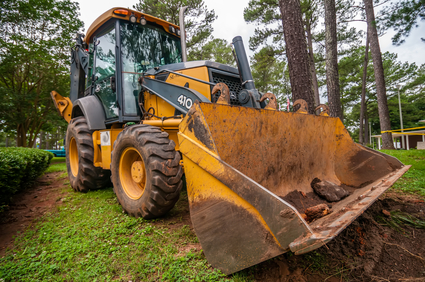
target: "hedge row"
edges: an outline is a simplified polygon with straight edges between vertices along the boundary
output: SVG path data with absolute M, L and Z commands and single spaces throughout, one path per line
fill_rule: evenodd
M 20 148 L 0 148 L 0 213 L 5 208 L 10 201 L 11 196 L 17 192 L 30 186 L 36 178 L 42 174 L 48 167 L 54 155 L 52 153 L 38 149 L 24 148 L 18 147 Z

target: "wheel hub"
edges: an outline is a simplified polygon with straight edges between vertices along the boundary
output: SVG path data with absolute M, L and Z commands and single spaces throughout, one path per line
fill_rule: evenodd
M 139 161 L 136 161 L 132 164 L 131 169 L 131 174 L 133 181 L 139 184 L 144 180 L 144 175 L 145 175 L 144 171 L 143 162 Z
M 144 162 L 139 152 L 133 147 L 127 147 L 121 154 L 119 166 L 119 176 L 120 182 L 124 191 L 128 197 L 134 200 L 139 199 L 142 195 L 144 191 L 146 183 L 146 178 L 147 176 Z

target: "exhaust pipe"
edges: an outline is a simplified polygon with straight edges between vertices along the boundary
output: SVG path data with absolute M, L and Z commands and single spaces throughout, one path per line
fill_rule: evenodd
M 186 40 L 185 26 L 184 21 L 184 14 L 188 7 L 186 6 L 181 8 L 179 12 L 180 34 L 181 33 L 180 38 L 181 36 L 181 42 L 182 60 L 183 62 L 187 62 Z
M 251 102 L 253 107 L 257 108 L 261 108 L 260 104 L 260 100 L 261 96 L 258 91 L 255 87 L 252 75 L 247 57 L 241 36 L 237 36 L 233 38 L 232 42 L 236 54 L 236 58 L 237 64 L 242 81 L 242 85 L 244 89 L 239 93 L 239 97 L 250 97 Z M 243 99 L 245 98 L 240 98 Z
M 242 79 L 244 87 L 244 89 L 251 90 L 255 89 L 255 86 L 253 80 L 252 74 L 250 69 L 249 64 L 241 36 L 237 36 L 233 38 L 232 44 L 234 45 L 235 53 L 236 53 L 237 65 L 239 69 Z

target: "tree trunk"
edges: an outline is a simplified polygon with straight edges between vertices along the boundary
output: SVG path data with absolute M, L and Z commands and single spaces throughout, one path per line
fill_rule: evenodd
M 312 80 L 314 94 L 314 98 L 315 106 L 318 106 L 320 103 L 320 99 L 318 86 L 317 75 L 315 67 L 314 55 L 313 48 L 312 39 L 311 28 L 310 24 L 308 20 L 306 20 L 306 24 L 307 40 L 308 44 L 309 52 L 308 51 L 310 61 L 310 65 Z
M 369 135 L 369 122 L 367 114 L 367 112 L 365 112 L 365 125 L 364 129 L 365 127 L 364 142 L 366 144 L 370 144 L 369 139 L 370 138 Z
M 300 4 L 299 0 L 279 0 L 279 5 L 281 13 L 286 48 L 286 52 L 293 100 L 302 99 L 306 101 L 309 108 L 308 110 L 310 114 L 314 114 L 314 97 L 312 85 L 311 71 L 308 57 L 305 33 L 302 20 Z
M 360 119 L 359 140 L 360 143 L 364 145 L 365 141 L 363 138 L 364 134 L 363 135 L 364 130 L 364 126 L 365 107 L 366 109 L 365 101 L 367 73 L 367 69 L 369 57 L 368 58 L 369 48 L 369 39 L 368 32 L 366 38 L 365 55 L 363 68 L 362 85 L 361 102 Z M 367 138 L 366 141 L 367 143 Z
M 56 138 L 55 143 L 55 149 L 58 150 L 58 146 L 59 134 L 59 129 L 57 129 L 55 136 L 55 140 Z
M 343 122 L 343 115 L 341 106 L 340 95 L 340 91 L 338 71 L 337 35 L 336 26 L 336 19 L 335 0 L 324 0 L 325 12 L 325 36 L 326 58 L 326 75 L 327 79 L 328 101 L 330 112 L 330 116 L 335 117 L 339 117 Z
M 49 144 L 49 133 L 46 133 L 46 144 L 45 142 L 46 146 L 45 149 L 50 149 Z
M 16 141 L 17 147 L 26 147 L 27 145 L 26 131 L 23 124 L 19 124 L 17 128 L 17 143 Z
M 44 131 L 40 131 L 40 141 L 39 148 L 41 149 L 45 147 L 45 133 Z
M 377 95 L 379 117 L 380 121 L 380 127 L 381 131 L 386 131 L 391 130 L 391 126 L 387 101 L 385 83 L 382 59 L 376 26 L 375 16 L 374 15 L 373 0 L 364 0 L 367 21 L 368 29 L 368 34 L 370 38 L 370 46 L 374 69 L 375 78 Z M 382 143 L 383 141 L 382 149 L 395 149 L 394 146 L 391 132 L 382 133 Z

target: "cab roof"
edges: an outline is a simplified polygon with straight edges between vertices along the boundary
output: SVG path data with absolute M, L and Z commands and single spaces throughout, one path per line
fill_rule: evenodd
M 169 31 L 169 26 L 173 26 L 177 31 L 180 27 L 164 20 L 133 10 L 126 8 L 119 7 L 115 7 L 105 12 L 96 19 L 90 26 L 87 31 L 84 41 L 87 43 L 91 42 L 94 34 L 101 26 L 111 19 L 115 18 L 129 21 L 130 15 L 134 14 L 137 18 L 138 22 L 142 16 L 149 22 L 153 22 L 159 25 L 163 26 L 165 31 L 178 37 L 181 37 Z M 122 11 L 128 11 L 127 15 L 117 13 L 119 9 L 122 13 Z

